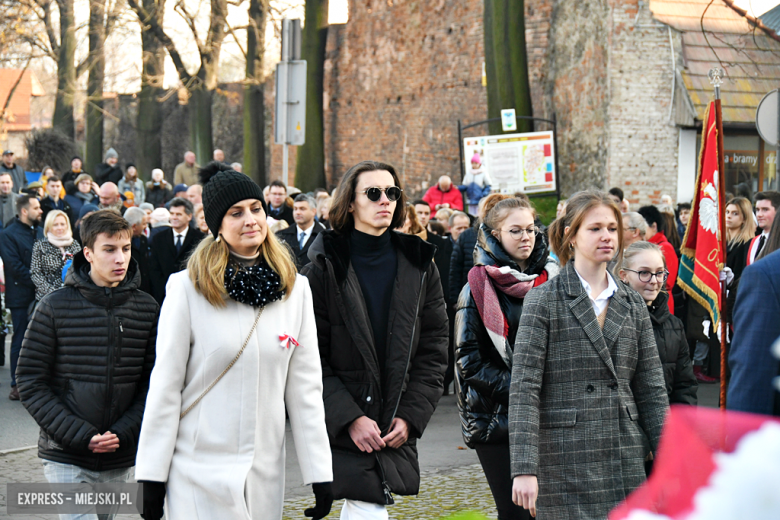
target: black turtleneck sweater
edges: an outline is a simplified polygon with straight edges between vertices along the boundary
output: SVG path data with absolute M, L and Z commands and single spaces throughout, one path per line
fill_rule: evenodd
M 387 338 L 388 321 L 391 301 L 397 269 L 397 253 L 391 242 L 391 231 L 387 230 L 381 236 L 374 236 L 353 229 L 350 238 L 350 259 L 358 279 L 366 305 L 374 337 L 374 343 L 380 370 L 384 370 Z

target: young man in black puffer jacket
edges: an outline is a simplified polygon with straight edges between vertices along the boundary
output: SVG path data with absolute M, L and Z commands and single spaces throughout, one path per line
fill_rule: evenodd
M 136 450 L 150 377 L 155 358 L 155 344 L 159 307 L 151 296 L 139 290 L 140 274 L 136 263 L 131 260 L 131 227 L 117 212 L 102 210 L 94 213 L 83 221 L 80 229 L 84 250 L 76 255 L 66 278 L 65 287 L 47 295 L 38 304 L 25 334 L 16 374 L 22 403 L 41 427 L 38 448 L 49 483 L 125 482 L 135 461 Z

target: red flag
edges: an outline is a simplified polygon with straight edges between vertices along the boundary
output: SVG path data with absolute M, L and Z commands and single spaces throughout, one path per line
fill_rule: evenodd
M 707 109 L 699 160 L 699 168 L 691 211 L 690 220 L 682 243 L 680 265 L 677 283 L 693 298 L 707 309 L 712 319 L 713 326 L 717 327 L 720 320 L 721 296 L 719 273 L 723 268 L 724 258 L 721 223 L 721 208 L 725 202 L 724 188 L 719 180 L 718 133 L 714 102 L 711 102 Z
M 609 520 L 648 519 L 669 519 L 673 520 L 743 518 L 752 520 L 780 518 L 780 499 L 777 492 L 777 478 L 780 468 L 780 421 L 772 417 L 736 412 L 728 412 L 700 407 L 673 405 L 667 417 L 651 476 L 646 482 L 610 513 Z M 713 508 L 719 513 L 713 515 Z

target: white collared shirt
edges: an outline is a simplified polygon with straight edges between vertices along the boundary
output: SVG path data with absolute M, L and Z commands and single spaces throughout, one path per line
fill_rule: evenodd
M 755 247 L 750 248 L 749 253 L 750 258 L 748 260 L 748 265 L 754 263 L 757 255 L 758 243 L 757 241 Z M 766 240 L 767 242 L 770 234 L 766 231 L 762 231 L 761 235 L 759 235 L 757 240 L 760 241 L 760 237 L 764 236 L 764 247 L 766 247 Z
M 183 231 L 179 232 L 172 228 L 174 245 L 175 246 L 178 239 L 179 235 L 181 235 L 181 240 L 182 246 L 186 238 L 189 229 L 188 225 Z
M 606 274 L 608 281 L 608 287 L 600 294 L 594 298 L 592 294 L 592 289 L 589 283 L 578 273 L 577 274 L 583 287 L 583 288 L 591 300 L 595 314 L 599 316 L 607 306 L 610 298 L 617 292 L 618 288 L 612 276 L 607 273 Z
M 297 231 L 296 236 L 296 240 L 298 240 L 299 244 L 301 243 L 300 239 L 301 233 L 305 233 L 304 234 L 303 246 L 307 243 L 311 235 L 314 228 L 314 221 L 312 224 L 307 230 L 302 230 L 296 223 L 296 229 Z

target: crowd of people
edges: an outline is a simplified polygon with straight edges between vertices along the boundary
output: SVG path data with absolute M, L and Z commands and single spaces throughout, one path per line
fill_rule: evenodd
M 305 516 L 325 518 L 335 499 L 345 499 L 341 519 L 387 519 L 394 495 L 416 495 L 421 485 L 417 446 L 442 395 L 456 394 L 464 441 L 476 451 L 501 519 L 601 519 L 649 476 L 669 404 L 696 405 L 698 385 L 718 381 L 719 340 L 704 308 L 681 291 L 675 280 L 692 205 L 666 200 L 631 211 L 621 190 L 579 192 L 559 204 L 556 218 L 546 227 L 527 195 L 458 188 L 446 174 L 419 199 L 410 201 L 392 165 L 366 160 L 347 170 L 331 193 L 322 188 L 306 194 L 277 180 L 262 189 L 217 149 L 213 161 L 201 168 L 190 151 L 175 171 L 173 187 L 158 168 L 145 185 L 132 164 L 121 169 L 111 149 L 93 177 L 82 170 L 79 157 L 62 176 L 49 168 L 39 186 L 29 186 L 5 155 L 0 175 L 0 249 L 5 275 L 5 302 L 13 321 L 11 400 L 20 400 L 41 427 L 39 453 L 49 482 L 126 482 L 132 467 L 143 486 L 144 519 L 281 518 L 284 498 L 285 424 L 289 420 L 304 481 L 311 486 L 316 503 Z M 780 193 L 765 190 L 751 200 L 730 196 L 726 205 L 727 261 L 720 278 L 729 290 L 729 408 L 780 416 L 780 401 L 771 386 L 780 366 L 769 349 L 777 336 L 780 224 L 775 223 Z

